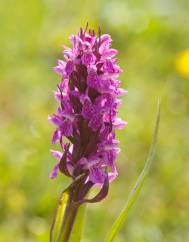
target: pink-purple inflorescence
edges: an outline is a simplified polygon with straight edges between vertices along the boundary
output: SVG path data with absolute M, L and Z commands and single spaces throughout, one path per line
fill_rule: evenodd
M 54 179 L 59 171 L 64 174 L 73 178 L 72 189 L 75 190 L 75 201 L 81 201 L 96 202 L 102 199 L 107 195 L 109 184 L 117 175 L 115 161 L 119 151 L 118 144 L 120 143 L 115 138 L 115 130 L 123 128 L 127 123 L 117 117 L 117 110 L 120 103 L 118 97 L 127 92 L 120 88 L 120 82 L 118 78 L 121 72 L 120 68 L 117 64 L 117 60 L 114 56 L 119 52 L 111 47 L 112 40 L 109 34 L 100 35 L 100 30 L 97 37 L 93 29 L 87 32 L 87 27 L 85 30 L 81 29 L 79 33 L 70 37 L 72 48 L 64 47 L 64 60 L 58 60 L 58 64 L 54 69 L 61 77 L 61 81 L 55 94 L 55 98 L 60 104 L 55 115 L 49 116 L 49 120 L 57 127 L 52 138 L 52 143 L 60 142 L 62 151 L 51 150 L 52 154 L 58 161 L 50 175 Z M 86 199 L 85 196 L 90 189 L 95 184 L 101 185 L 101 191 L 92 199 Z

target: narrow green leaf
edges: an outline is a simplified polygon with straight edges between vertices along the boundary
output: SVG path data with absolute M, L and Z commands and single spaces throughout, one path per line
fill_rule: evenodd
M 131 207 L 134 203 L 135 202 L 140 191 L 142 187 L 149 170 L 154 156 L 157 140 L 159 126 L 160 116 L 160 105 L 158 100 L 158 108 L 155 126 L 153 137 L 150 149 L 146 160 L 145 165 L 134 186 L 129 194 L 125 207 L 123 209 L 113 225 L 105 241 L 106 242 L 113 242 L 114 239 L 116 235 L 117 235 L 126 219 L 129 211 Z
M 58 238 L 59 238 L 65 213 L 67 205 L 67 203 L 69 200 L 69 193 L 70 192 L 66 191 L 62 193 L 60 198 L 59 201 L 55 214 L 53 222 L 51 229 L 50 238 L 50 242 L 58 242 Z
M 67 229 L 71 229 L 71 233 L 70 235 L 69 242 L 80 242 L 83 230 L 84 225 L 85 211 L 86 205 L 84 204 L 76 208 L 75 212 L 74 212 L 73 207 L 74 204 L 70 203 L 70 198 L 69 189 L 67 189 L 61 194 L 55 214 L 51 230 L 50 237 L 50 242 L 58 242 L 67 241 Z M 75 214 L 76 211 L 76 217 L 74 217 L 73 226 L 69 227 L 70 225 L 70 220 L 72 220 L 73 211 Z
M 70 242 L 80 242 L 81 240 L 82 235 L 84 227 L 85 216 L 86 204 L 84 204 L 80 206 L 77 213 L 73 228 L 71 234 L 69 241 Z

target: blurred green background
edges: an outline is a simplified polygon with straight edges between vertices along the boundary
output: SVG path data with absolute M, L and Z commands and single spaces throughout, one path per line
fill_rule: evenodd
M 0 157 L 0 242 L 44 242 L 48 241 L 53 212 L 60 192 L 70 183 L 69 179 L 60 176 L 53 181 L 48 178 L 49 173 L 55 162 L 51 156 L 49 150 L 52 146 L 50 140 L 54 128 L 47 121 L 48 114 L 52 114 L 57 107 L 52 93 L 60 79 L 52 70 L 58 58 L 62 58 L 62 44 L 69 45 L 68 36 L 77 32 L 79 28 L 89 22 L 90 26 L 96 28 L 100 25 L 103 33 L 110 33 L 114 41 L 112 46 L 119 50 L 119 63 L 124 71 L 121 77 L 123 87 L 128 89 L 129 93 L 123 99 L 123 104 L 120 111 L 120 116 L 130 124 L 122 131 L 117 133 L 120 140 L 122 150 L 117 162 L 119 173 L 117 180 L 111 184 L 111 190 L 106 200 L 98 204 L 89 205 L 83 242 L 102 242 L 104 237 L 124 203 L 133 183 L 143 167 L 152 136 L 158 96 L 162 101 L 161 124 L 157 150 L 154 164 L 140 196 L 130 213 L 128 219 L 115 242 L 185 242 L 189 241 L 189 106 L 189 0 L 128 0 L 65 1 L 57 0 L 0 0 Z

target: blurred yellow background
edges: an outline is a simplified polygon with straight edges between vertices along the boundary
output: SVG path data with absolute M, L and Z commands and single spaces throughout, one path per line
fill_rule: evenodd
M 44 242 L 48 241 L 53 212 L 60 192 L 69 184 L 70 180 L 59 175 L 58 179 L 52 181 L 48 178 L 49 173 L 55 162 L 49 153 L 51 136 L 54 128 L 47 122 L 47 116 L 55 111 L 57 105 L 54 100 L 52 90 L 56 89 L 59 78 L 52 70 L 58 58 L 62 58 L 62 44 L 69 44 L 68 37 L 89 22 L 90 27 L 101 26 L 102 32 L 111 34 L 114 41 L 112 46 L 119 50 L 119 63 L 124 71 L 121 77 L 123 87 L 128 89 L 129 93 L 124 97 L 119 116 L 128 121 L 129 125 L 122 131 L 117 133 L 121 143 L 121 153 L 117 162 L 119 173 L 117 180 L 111 184 L 111 188 L 108 198 L 101 203 L 88 206 L 86 226 L 83 242 L 102 242 L 105 236 L 124 203 L 134 181 L 142 169 L 152 136 L 156 110 L 157 98 L 161 96 L 162 104 L 161 121 L 158 145 L 154 164 L 140 196 L 131 211 L 128 219 L 115 242 L 189 242 L 189 98 L 189 0 L 128 0 L 65 1 L 61 0 L 1 0 L 0 5 L 0 146 L 0 242 Z

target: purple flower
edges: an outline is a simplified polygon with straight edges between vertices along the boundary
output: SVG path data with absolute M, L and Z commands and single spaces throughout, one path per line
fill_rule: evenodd
M 83 53 L 83 54 L 81 59 L 83 64 L 87 66 L 91 64 L 94 64 L 96 59 L 95 55 L 92 54 L 94 53 Z
M 59 104 L 56 114 L 49 116 L 49 120 L 57 127 L 52 138 L 52 143 L 60 142 L 62 152 L 51 150 L 52 154 L 58 161 L 51 172 L 50 177 L 55 178 L 59 172 L 71 177 L 74 183 L 69 187 L 75 191 L 74 200 L 77 202 L 96 202 L 101 200 L 107 195 L 109 182 L 115 179 L 118 173 L 117 172 L 115 161 L 119 151 L 118 145 L 119 143 L 115 138 L 115 130 L 123 128 L 127 123 L 116 116 L 120 102 L 118 97 L 127 91 L 120 88 L 120 82 L 118 79 L 121 70 L 117 63 L 117 59 L 114 58 L 118 51 L 111 48 L 112 38 L 107 34 L 95 36 L 94 30 L 83 30 L 81 29 L 79 33 L 70 37 L 72 48 L 64 47 L 64 60 L 58 60 L 58 64 L 54 69 L 61 77 L 61 81 L 54 95 Z M 98 184 L 101 188 L 99 193 L 92 199 L 86 199 L 86 195 L 92 186 Z
M 95 110 L 94 106 L 90 100 L 85 100 L 83 104 L 82 111 L 82 115 L 85 119 L 89 119 L 92 118 L 93 114 L 94 116 Z
M 74 65 L 72 61 L 68 61 L 66 64 L 65 69 L 66 74 L 69 76 L 70 76 L 74 69 Z

